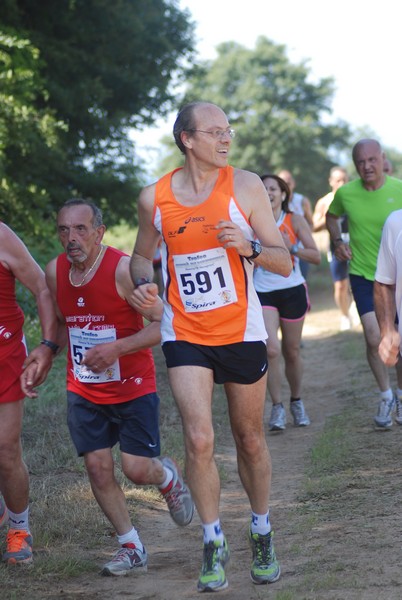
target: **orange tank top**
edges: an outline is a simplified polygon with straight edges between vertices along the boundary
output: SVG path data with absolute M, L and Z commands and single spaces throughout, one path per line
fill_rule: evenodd
M 252 278 L 254 265 L 239 255 L 235 249 L 224 249 L 218 241 L 216 225 L 221 220 L 231 220 L 239 226 L 247 239 L 254 240 L 254 234 L 247 217 L 234 197 L 233 168 L 229 166 L 219 170 L 218 179 L 210 196 L 203 202 L 195 206 L 184 206 L 177 201 L 171 190 L 171 180 L 176 170 L 166 175 L 156 183 L 153 223 L 163 237 L 162 262 L 165 286 L 164 299 L 164 313 L 161 326 L 162 341 L 184 340 L 189 342 L 213 346 L 240 342 L 265 340 L 267 336 L 263 320 L 261 306 L 255 291 Z

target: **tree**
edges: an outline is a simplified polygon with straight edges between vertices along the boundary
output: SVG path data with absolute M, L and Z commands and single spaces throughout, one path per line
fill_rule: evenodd
M 0 61 L 0 76 L 6 79 L 8 70 L 16 77 L 16 46 L 25 39 L 35 58 L 35 64 L 31 75 L 29 106 L 17 88 L 9 97 L 13 111 L 17 105 L 28 106 L 31 113 L 47 119 L 49 128 L 41 143 L 29 144 L 29 132 L 21 132 L 21 139 L 29 150 L 10 144 L 10 135 L 5 136 L 0 122 L 0 145 L 7 159 L 3 164 L 8 180 L 13 182 L 15 202 L 26 209 L 35 206 L 42 219 L 52 216 L 62 201 L 73 195 L 91 197 L 107 211 L 109 224 L 125 217 L 133 219 L 135 198 L 142 183 L 141 164 L 136 160 L 134 147 L 129 138 L 130 129 L 152 124 L 156 117 L 170 110 L 174 97 L 171 87 L 173 81 L 179 80 L 186 60 L 192 56 L 194 26 L 189 20 L 188 11 L 179 11 L 176 0 L 63 0 L 3 0 L 0 18 L 0 30 L 5 35 L 13 35 L 15 40 L 11 67 Z M 27 202 L 28 180 L 34 192 L 35 203 Z
M 36 207 L 40 212 L 48 211 L 50 199 L 42 180 L 49 162 L 45 159 L 53 152 L 57 152 L 58 138 L 64 128 L 64 124 L 56 119 L 53 110 L 37 107 L 47 95 L 40 76 L 39 51 L 27 40 L 0 32 L 0 209 L 3 220 L 20 229 L 37 233 L 40 223 L 31 207 Z M 35 176 L 39 171 L 42 176 Z
M 193 67 L 188 74 L 182 103 L 197 100 L 211 101 L 222 107 L 236 131 L 236 137 L 231 147 L 230 162 L 236 166 L 259 173 L 276 172 L 283 168 L 289 169 L 297 181 L 297 189 L 314 200 L 328 191 L 327 183 L 329 169 L 333 166 L 340 151 L 348 145 L 350 131 L 347 123 L 323 124 L 324 116 L 331 113 L 330 105 L 334 91 L 333 78 L 325 78 L 313 84 L 309 80 L 310 73 L 305 62 L 293 66 L 287 58 L 284 45 L 278 45 L 260 36 L 253 51 L 233 42 L 226 42 L 217 47 L 218 57 L 213 61 L 205 61 Z M 178 149 L 165 159 L 162 166 L 165 170 L 178 165 Z

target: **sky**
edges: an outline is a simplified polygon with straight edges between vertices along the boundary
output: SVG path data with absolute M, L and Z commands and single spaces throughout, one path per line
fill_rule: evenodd
M 343 119 L 354 128 L 369 126 L 383 145 L 402 152 L 401 100 L 402 87 L 399 67 L 401 63 L 401 28 L 397 0 L 338 0 L 331 3 L 325 0 L 241 0 L 235 4 L 233 0 L 179 0 L 179 7 L 190 11 L 192 21 L 196 22 L 195 34 L 197 42 L 198 59 L 214 59 L 217 55 L 215 49 L 222 42 L 235 41 L 253 50 L 257 37 L 264 36 L 276 43 L 285 45 L 287 55 L 291 63 L 297 64 L 306 59 L 312 81 L 332 76 L 336 85 L 332 106 L 334 119 Z M 148 159 L 157 153 L 158 143 L 162 136 L 171 133 L 175 114 L 169 118 L 159 122 L 156 126 L 134 136 L 139 153 Z

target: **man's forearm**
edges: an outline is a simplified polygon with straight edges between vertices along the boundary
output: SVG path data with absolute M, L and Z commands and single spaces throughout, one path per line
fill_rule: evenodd
M 154 275 L 154 271 L 152 261 L 138 254 L 134 250 L 130 263 L 130 271 L 131 277 L 135 287 L 147 281 L 152 283 Z
M 334 244 L 337 240 L 341 240 L 341 230 L 339 222 L 338 217 L 329 213 L 327 213 L 326 218 L 326 227 L 330 235 L 331 240 Z
M 374 284 L 374 304 L 376 317 L 382 334 L 387 331 L 395 329 L 396 304 L 395 301 L 395 285 L 388 285 L 375 281 Z

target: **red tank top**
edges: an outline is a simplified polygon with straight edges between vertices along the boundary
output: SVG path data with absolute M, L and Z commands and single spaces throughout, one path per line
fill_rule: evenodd
M 22 329 L 24 322 L 24 315 L 16 300 L 15 283 L 15 278 L 12 272 L 3 266 L 0 261 L 0 360 L 2 360 L 20 344 L 23 336 Z
M 73 287 L 69 281 L 69 270 L 71 265 L 64 253 L 57 258 L 57 303 L 66 323 L 68 334 L 67 389 L 80 395 L 90 401 L 99 404 L 115 404 L 128 401 L 156 391 L 155 370 L 151 349 L 145 349 L 122 357 L 118 360 L 120 372 L 120 379 L 100 383 L 84 382 L 79 380 L 79 362 L 85 347 L 76 342 L 73 331 L 85 330 L 84 336 L 93 336 L 114 331 L 117 339 L 132 335 L 143 328 L 143 318 L 124 300 L 119 295 L 116 289 L 115 278 L 116 267 L 124 253 L 110 247 L 105 250 L 104 256 L 93 278 L 86 284 L 80 287 Z

